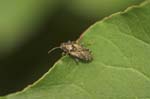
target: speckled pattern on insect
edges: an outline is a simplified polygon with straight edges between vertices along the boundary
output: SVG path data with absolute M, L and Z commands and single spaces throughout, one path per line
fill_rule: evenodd
M 65 54 L 67 54 L 71 56 L 76 60 L 80 60 L 90 62 L 88 61 L 92 61 L 93 58 L 92 57 L 91 51 L 90 50 L 86 48 L 74 41 L 67 41 L 69 42 L 60 43 L 62 44 L 58 47 L 56 47 L 52 49 L 47 53 L 49 53 L 56 49 L 58 49 L 58 48 L 63 50 Z

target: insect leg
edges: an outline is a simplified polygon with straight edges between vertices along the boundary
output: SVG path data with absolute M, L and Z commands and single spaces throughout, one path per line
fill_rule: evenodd
M 77 65 L 79 63 L 79 59 L 78 58 L 74 58 L 74 60 L 76 63 Z
M 68 55 L 66 52 L 62 52 L 62 56 Z

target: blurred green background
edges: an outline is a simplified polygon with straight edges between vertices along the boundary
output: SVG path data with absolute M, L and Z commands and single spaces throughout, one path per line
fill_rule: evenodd
M 100 20 L 106 16 L 119 11 L 122 11 L 131 5 L 138 4 L 144 0 L 60 0 L 62 1 L 56 0 L 1 0 L 0 3 L 0 95 L 5 95 L 22 89 L 28 85 L 31 84 L 39 78 L 46 72 L 47 72 L 52 65 L 61 57 L 61 51 L 54 51 L 49 55 L 47 54 L 48 50 L 58 45 L 62 42 L 70 40 L 76 40 L 80 35 L 84 31 L 91 25 L 95 23 L 96 21 Z

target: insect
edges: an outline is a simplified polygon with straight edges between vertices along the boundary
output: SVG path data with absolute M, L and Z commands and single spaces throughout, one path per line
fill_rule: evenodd
M 89 62 L 92 61 L 93 58 L 92 57 L 91 51 L 90 50 L 86 48 L 74 41 L 67 41 L 69 42 L 60 43 L 62 44 L 58 47 L 56 47 L 48 51 L 48 53 L 50 53 L 56 49 L 60 49 L 63 50 L 63 53 L 68 55 L 74 58 L 76 62 L 77 61 L 80 60 L 85 62 Z

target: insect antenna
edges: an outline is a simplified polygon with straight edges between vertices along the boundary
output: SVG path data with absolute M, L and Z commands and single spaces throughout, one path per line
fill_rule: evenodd
M 51 49 L 48 51 L 48 55 L 49 54 L 53 51 L 57 49 L 62 49 L 59 47 L 55 47 Z

